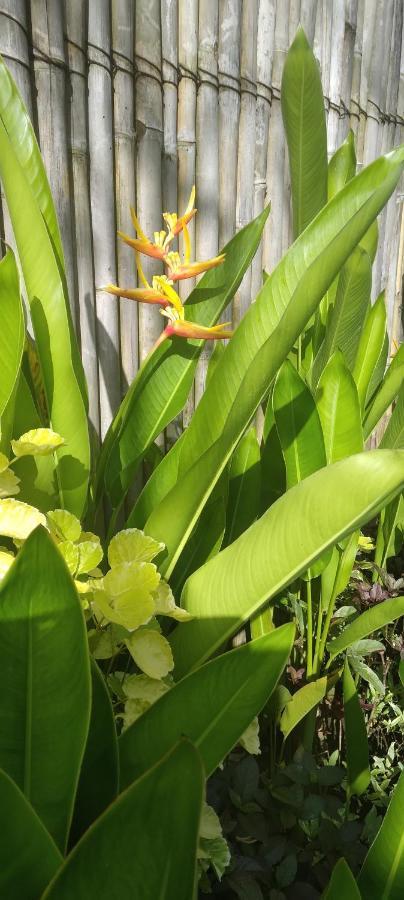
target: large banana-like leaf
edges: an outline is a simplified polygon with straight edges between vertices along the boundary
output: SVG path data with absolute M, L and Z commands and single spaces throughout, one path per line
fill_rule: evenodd
M 134 471 L 141 461 L 146 450 L 156 437 L 181 410 L 186 401 L 192 384 L 196 366 L 203 344 L 202 340 L 187 342 L 179 337 L 161 344 L 147 359 L 135 378 L 107 435 L 99 464 L 98 485 L 102 490 L 102 476 L 113 506 L 118 506 L 129 487 Z M 256 219 L 238 233 L 224 249 L 225 260 L 222 265 L 206 273 L 190 296 L 186 304 L 186 319 L 208 326 L 214 325 L 234 295 L 257 249 L 269 211 L 268 206 Z
M 75 801 L 73 820 L 69 840 L 70 845 L 74 844 L 111 802 L 116 798 L 118 790 L 118 749 L 116 729 L 111 701 L 103 676 L 96 662 L 92 658 L 91 663 L 92 687 L 92 700 L 90 724 Z
M 288 146 L 292 196 L 294 236 L 298 236 L 312 220 L 327 201 L 327 146 L 324 102 L 319 67 L 303 30 L 300 26 L 287 55 L 283 71 L 281 89 L 281 105 Z
M 0 765 L 13 779 L 29 801 L 62 852 L 65 848 L 88 727 L 90 712 L 90 684 L 87 642 L 83 613 L 69 573 L 54 543 L 45 530 L 40 527 L 29 536 L 2 584 L 0 595 L 0 677 L 2 688 L 0 699 L 0 716 L 2 724 L 0 736 Z
M 184 588 L 181 603 L 194 616 L 194 620 L 178 627 L 171 637 L 178 674 L 182 675 L 208 658 L 247 620 L 282 589 L 308 568 L 327 549 L 371 519 L 402 488 L 404 481 L 404 453 L 400 451 L 383 451 L 377 450 L 355 455 L 318 471 L 291 489 L 236 541 L 190 577 Z
M 208 497 L 245 429 L 268 390 L 273 378 L 341 267 L 396 185 L 404 160 L 404 147 L 376 161 L 351 180 L 321 212 L 296 241 L 263 286 L 255 303 L 251 306 L 219 361 L 182 441 L 177 484 L 152 513 L 146 525 L 148 531 L 166 544 L 167 554 L 163 564 L 166 575 L 170 573 Z
M 170 585 L 175 596 L 179 596 L 186 580 L 191 574 L 219 551 L 222 545 L 226 526 L 226 509 L 228 493 L 228 476 L 226 470 L 217 484 L 201 514 L 194 531 L 187 542 L 170 579 Z
M 291 487 L 311 474 L 326 465 L 326 458 L 322 428 L 316 405 L 311 392 L 290 361 L 286 360 L 279 372 L 275 384 L 273 394 L 273 407 L 277 429 L 286 467 L 287 488 Z
M 0 263 L 0 352 L 1 368 L 0 391 L 0 447 L 5 453 L 9 449 L 8 445 L 11 437 L 16 393 L 24 346 L 25 328 L 23 308 L 20 294 L 18 270 L 12 250 L 8 249 L 7 253 Z
M 402 773 L 395 789 L 387 811 L 375 839 L 368 852 L 359 875 L 358 884 L 363 900 L 402 900 L 404 893 L 404 774 Z
M 164 498 L 176 484 L 178 474 L 181 446 L 185 436 L 185 430 L 180 437 L 154 470 L 144 487 L 129 516 L 127 523 L 127 527 L 133 527 L 144 528 L 146 522 L 153 510 Z
M 403 382 L 400 389 L 394 409 L 385 432 L 381 441 L 380 446 L 384 448 L 404 448 L 404 382 Z
M 346 138 L 339 148 L 335 152 L 330 160 L 328 167 L 328 177 L 327 181 L 328 191 L 328 200 L 332 199 L 355 175 L 356 171 L 356 157 L 354 137 L 352 129 L 350 129 Z
M 164 754 L 170 750 L 182 735 L 187 736 L 199 750 L 207 777 L 213 772 L 237 742 L 254 717 L 259 713 L 271 695 L 287 663 L 291 651 L 295 633 L 294 626 L 289 623 L 272 632 L 212 660 L 182 680 L 166 693 L 126 730 L 119 739 L 120 770 L 121 788 L 125 787 L 142 774 Z
M 125 791 L 118 798 L 83 837 L 70 854 L 43 895 L 43 900 L 88 900 L 99 897 L 119 898 L 132 897 L 138 900 L 190 900 L 195 896 L 196 856 L 204 781 L 203 771 L 199 755 L 188 741 L 181 741 L 170 754 L 166 756 Z
M 365 722 L 354 680 L 350 671 L 347 659 L 344 666 L 343 682 L 344 717 L 348 775 L 348 785 L 349 795 L 361 795 L 369 785 L 370 779 L 368 739 Z
M 396 397 L 404 381 L 404 344 L 402 344 L 393 359 L 389 367 L 379 388 L 367 407 L 363 427 L 365 440 L 367 439 L 385 412 Z
M 260 450 L 255 430 L 253 427 L 242 438 L 232 457 L 229 474 L 228 502 L 226 513 L 226 530 L 224 538 L 224 547 L 231 543 L 255 521 L 259 513 L 260 503 L 261 479 Z
M 62 862 L 62 856 L 42 823 L 16 784 L 10 779 L 6 773 L 0 770 L 0 821 L 2 838 L 0 842 L 0 896 L 9 900 L 38 900 Z
M 347 367 L 342 352 L 337 350 L 330 359 L 321 377 L 316 394 L 316 403 L 322 426 L 328 464 L 363 450 L 363 439 L 360 409 L 357 388 L 351 373 Z
M 386 324 L 386 311 L 384 293 L 383 291 L 368 312 L 361 334 L 353 369 L 353 376 L 357 385 L 361 410 L 364 410 L 372 377 L 384 344 Z
M 9 210 L 28 296 L 46 394 L 50 423 L 53 429 L 65 438 L 66 444 L 57 453 L 58 503 L 78 515 L 82 514 L 86 502 L 89 467 L 89 442 L 83 370 L 72 326 L 61 261 L 55 249 L 52 236 L 30 183 L 33 177 L 32 154 L 32 134 L 27 132 L 27 154 L 15 148 L 19 137 L 24 142 L 24 130 L 27 126 L 25 110 L 16 107 L 15 90 L 4 90 L 0 94 L 0 175 Z M 43 170 L 36 168 L 35 184 L 45 179 Z M 45 200 L 46 188 L 38 186 L 37 191 Z M 14 124 L 9 134 L 7 126 L 9 116 Z M 24 167 L 27 161 L 28 177 Z M 17 126 L 19 114 L 22 119 Z M 4 68 L 0 68 L 0 73 L 4 74 Z
M 312 382 L 315 386 L 328 360 L 334 351 L 338 349 L 343 351 L 348 368 L 352 369 L 355 361 L 361 334 L 369 302 L 371 286 L 371 263 L 368 254 L 361 247 L 357 247 L 343 268 L 339 280 L 334 305 L 327 320 L 325 338 L 313 365 Z

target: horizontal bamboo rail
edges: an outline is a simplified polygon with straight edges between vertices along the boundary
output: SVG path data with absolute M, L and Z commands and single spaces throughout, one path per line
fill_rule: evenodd
M 404 83 L 403 0 L 0 0 L 0 50 L 17 82 L 35 126 L 55 200 L 64 244 L 70 298 L 89 386 L 91 420 L 96 431 L 104 436 L 109 421 L 161 326 L 155 310 L 105 296 L 96 289 L 109 281 L 137 285 L 133 253 L 116 239 L 116 228 L 130 229 L 130 204 L 135 206 L 147 232 L 161 228 L 160 210 L 185 207 L 192 183 L 196 183 L 199 217 L 189 225 L 199 256 L 211 256 L 270 199 L 273 207 L 260 249 L 235 298 L 230 314 L 237 323 L 260 287 L 262 267 L 271 271 L 290 242 L 290 186 L 280 106 L 280 82 L 285 55 L 300 20 L 312 44 L 322 72 L 330 155 L 352 127 L 356 136 L 359 168 L 404 140 Z M 390 335 L 396 342 L 402 338 L 403 193 L 399 187 L 380 218 L 380 242 L 374 269 L 374 296 L 385 286 Z M 202 354 L 192 394 L 184 414 L 185 424 L 204 388 L 209 349 Z M 2 236 L 13 242 L 8 214 L 2 197 Z M 173 423 L 172 438 L 182 423 Z

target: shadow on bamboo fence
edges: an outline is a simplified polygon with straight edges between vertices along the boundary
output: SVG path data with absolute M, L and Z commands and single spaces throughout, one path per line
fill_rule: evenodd
M 132 251 L 116 239 L 116 229 L 131 231 L 129 205 L 135 206 L 146 233 L 161 228 L 161 209 L 185 209 L 192 183 L 196 183 L 198 216 L 189 226 L 198 258 L 211 257 L 271 199 L 272 210 L 260 249 L 233 302 L 232 317 L 237 324 L 260 286 L 262 267 L 271 271 L 291 241 L 290 188 L 280 105 L 280 82 L 285 55 L 300 20 L 312 44 L 321 69 L 327 117 L 329 155 L 340 145 L 350 127 L 355 131 L 359 167 L 401 142 L 404 123 L 404 89 L 403 0 L 66 0 L 0 0 L 0 49 L 15 78 L 34 122 L 57 208 L 65 252 L 70 297 L 88 382 L 91 419 L 96 430 L 104 436 L 114 410 L 161 327 L 153 309 L 106 296 L 95 289 L 108 281 L 134 287 L 137 279 Z M 374 295 L 386 287 L 389 333 L 396 342 L 401 337 L 401 287 L 404 233 L 401 195 L 397 191 L 380 218 L 380 243 L 374 267 Z M 201 356 L 193 392 L 184 415 L 186 421 L 204 389 L 208 349 Z M 8 213 L 2 197 L 2 231 L 7 241 L 13 243 Z

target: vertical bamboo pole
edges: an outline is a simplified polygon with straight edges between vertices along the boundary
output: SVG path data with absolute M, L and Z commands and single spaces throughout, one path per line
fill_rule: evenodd
M 164 147 L 162 167 L 162 186 L 164 210 L 173 211 L 177 210 L 177 167 L 178 163 L 177 148 L 177 112 L 178 90 L 178 0 L 161 0 L 161 15 L 163 90 L 163 107 Z
M 163 136 L 161 28 L 159 0 L 138 0 L 136 5 L 135 46 L 137 72 L 136 91 L 136 118 L 138 142 L 136 179 L 138 216 L 145 232 L 152 235 L 154 231 L 162 229 L 162 196 L 161 173 L 162 140 Z M 163 327 L 163 321 L 154 308 L 143 304 L 139 308 L 139 358 L 143 360 L 155 342 Z M 144 258 L 144 269 L 147 279 L 159 270 L 154 260 Z
M 344 42 L 345 18 L 345 4 L 344 0 L 334 0 L 332 8 L 331 45 L 330 76 L 329 88 L 327 94 L 329 102 L 328 120 L 327 127 L 327 140 L 329 157 L 331 157 L 337 148 L 338 144 L 338 138 L 341 94 L 343 74 L 343 70 L 346 65 L 346 61 L 343 56 Z
M 73 244 L 72 219 L 71 176 L 66 118 L 66 62 L 64 40 L 64 14 L 63 5 L 52 0 L 31 0 L 31 18 L 38 125 L 40 146 L 58 216 L 66 265 L 66 273 L 70 304 L 74 321 L 77 325 L 75 266 Z
M 126 233 L 132 233 L 133 228 L 131 223 L 130 206 L 136 207 L 135 182 L 135 101 L 134 78 L 134 10 L 132 0 L 114 0 L 112 7 L 112 29 L 114 106 L 113 104 L 114 128 L 116 213 L 117 228 Z M 121 299 L 119 303 L 120 324 L 121 374 L 121 390 L 124 394 L 136 373 L 138 366 L 138 306 L 129 300 Z M 123 287 L 130 287 L 136 285 L 136 268 L 134 254 L 130 247 L 118 239 L 117 253 L 118 282 Z
M 404 209 L 401 183 L 388 204 L 383 246 L 383 259 L 381 281 L 386 289 L 387 319 L 388 330 L 391 341 L 392 353 L 395 348 L 395 343 L 399 343 L 403 338 L 402 306 L 403 276 Z M 387 94 L 386 107 L 391 116 L 392 121 L 387 124 L 384 140 L 383 152 L 401 143 L 403 138 L 403 128 L 399 123 L 404 118 L 404 45 L 403 22 L 403 4 L 397 0 L 395 14 L 391 52 L 391 64 Z M 395 114 L 397 118 L 397 124 L 393 123 Z
M 228 242 L 235 232 L 236 214 L 238 133 L 240 108 L 240 41 L 241 19 L 241 0 L 223 0 L 219 6 L 219 177 L 219 244 L 221 248 Z
M 26 4 L 26 0 L 0 0 L 0 51 L 21 93 L 31 119 L 34 121 L 32 100 L 30 64 L 28 46 L 29 39 L 28 32 L 28 20 Z M 2 228 L 3 236 L 10 245 L 15 247 L 13 232 L 7 207 L 1 186 Z
M 195 255 L 197 259 L 208 259 L 218 254 L 218 213 L 219 179 L 218 120 L 218 7 L 217 0 L 199 0 L 198 52 L 198 70 L 199 84 L 197 97 L 196 120 L 196 185 L 198 212 L 196 223 Z M 195 376 L 194 396 L 196 406 L 205 388 L 206 376 L 211 347 L 205 342 L 198 364 Z
M 289 11 L 289 45 L 293 40 L 295 35 L 298 27 L 301 22 L 301 0 L 290 0 Z
M 356 141 L 360 126 L 360 88 L 361 78 L 362 56 L 363 27 L 364 13 L 364 0 L 358 0 L 355 41 L 354 45 L 353 62 L 351 91 L 350 112 L 350 117 L 349 124 L 354 133 Z
M 258 4 L 257 0 L 250 0 L 249 4 L 243 4 L 241 26 L 241 59 L 240 63 L 241 85 L 241 95 L 238 148 L 236 225 L 236 229 L 240 230 L 252 219 L 254 199 L 254 166 L 255 144 L 256 102 L 257 87 L 256 83 L 257 71 L 257 38 Z M 237 325 L 246 311 L 251 301 L 251 267 L 246 273 L 234 299 L 233 306 L 233 314 L 234 324 Z
M 352 83 L 353 79 L 354 53 L 356 30 L 357 24 L 358 0 L 347 0 L 345 8 L 344 39 L 342 53 L 342 73 L 340 95 L 340 116 L 338 128 L 337 144 L 338 146 L 342 143 L 346 136 L 349 128 L 349 115 Z
M 310 44 L 313 45 L 314 39 L 316 21 L 318 0 L 301 0 L 300 20 Z
M 88 37 L 88 57 L 89 61 L 88 94 L 91 205 L 94 246 L 94 267 L 96 287 L 99 288 L 109 282 L 116 283 L 117 277 L 115 248 L 116 240 L 113 135 L 112 87 L 111 70 L 111 24 L 109 0 L 89 0 Z M 118 301 L 108 294 L 98 291 L 96 301 L 101 435 L 103 439 L 120 400 L 119 323 L 118 321 Z
M 100 430 L 99 405 L 99 394 L 94 277 L 91 212 L 89 182 L 89 157 L 87 111 L 87 14 L 86 5 L 80 0 L 66 0 L 66 14 L 67 50 L 70 73 L 70 90 L 68 108 L 69 136 L 72 172 L 75 244 L 75 256 L 78 290 L 78 309 L 80 324 L 81 352 L 87 381 L 89 398 L 89 416 L 94 430 L 98 435 Z
M 196 146 L 196 113 L 198 46 L 198 0 L 178 0 L 178 50 L 180 77 L 178 91 L 177 143 L 178 149 L 178 208 L 181 213 L 186 207 L 191 189 L 195 182 Z M 194 407 L 193 390 L 192 390 L 183 414 L 184 427 L 189 423 Z M 193 287 L 194 280 L 190 279 L 182 283 L 180 293 L 183 301 Z M 195 219 L 189 223 L 189 232 L 193 248 L 195 245 Z M 195 203 L 198 205 L 198 196 Z
M 365 137 L 368 132 L 367 126 L 369 79 L 372 60 L 373 36 L 374 38 L 376 12 L 377 0 L 366 0 L 364 7 L 362 39 L 362 48 L 361 71 L 359 95 L 360 116 L 357 137 L 357 160 L 359 169 L 367 163 L 369 146 L 365 156 Z
M 267 159 L 271 104 L 271 81 L 275 25 L 276 0 L 260 0 L 258 14 L 257 53 L 257 89 L 254 187 L 254 218 L 263 210 L 267 188 Z M 262 263 L 263 249 L 261 243 L 253 260 L 252 266 L 251 289 L 251 295 L 254 300 L 262 284 Z
M 280 101 L 280 90 L 283 67 L 288 47 L 289 33 L 289 3 L 284 0 L 277 0 L 272 73 L 272 90 L 271 123 L 269 131 L 267 167 L 267 197 L 271 204 L 271 211 L 264 234 L 263 249 L 263 266 L 266 271 L 271 272 L 282 256 L 282 229 L 284 205 L 284 176 L 286 152 Z

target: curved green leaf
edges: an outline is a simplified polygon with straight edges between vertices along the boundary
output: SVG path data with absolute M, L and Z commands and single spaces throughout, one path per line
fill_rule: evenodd
M 154 470 L 148 480 L 140 494 L 127 520 L 127 527 L 137 527 L 143 529 L 148 518 L 151 514 L 153 510 L 164 498 L 176 484 L 178 474 L 181 446 L 185 436 L 185 431 L 183 431 L 180 437 Z
M 402 487 L 404 479 L 404 454 L 400 451 L 383 451 L 377 450 L 355 455 L 318 471 L 291 489 L 236 541 L 190 577 L 184 587 L 181 603 L 196 618 L 185 626 L 180 625 L 173 634 L 172 643 L 178 673 L 183 673 L 203 662 L 272 597 L 304 571 L 327 549 L 371 519 Z
M 333 640 L 327 645 L 327 649 L 332 659 L 346 649 L 353 643 L 382 628 L 387 624 L 395 620 L 404 614 L 404 596 L 392 598 L 378 604 L 360 615 L 340 633 L 338 637 Z
M 222 546 L 226 525 L 226 508 L 228 492 L 228 480 L 227 471 L 225 471 L 213 491 L 204 509 L 194 531 L 187 542 L 170 579 L 170 585 L 174 594 L 179 596 L 186 580 L 192 573 L 217 553 Z
M 364 409 L 370 383 L 384 344 L 386 324 L 386 312 L 384 292 L 382 292 L 368 312 L 361 335 L 353 370 L 353 376 L 357 385 L 361 410 Z
M 286 705 L 282 714 L 280 721 L 280 727 L 285 740 L 291 732 L 306 715 L 312 710 L 317 707 L 324 697 L 327 689 L 327 675 L 308 683 L 294 693 Z
M 334 867 L 330 882 L 322 896 L 322 900 L 361 900 L 361 895 L 352 872 L 345 859 L 341 858 Z
M 52 503 L 56 492 L 54 459 L 50 456 L 26 456 L 17 460 L 13 467 L 15 472 L 21 480 L 20 487 L 19 499 L 43 510 L 48 510 Z M 27 380 L 24 371 L 21 370 L 16 393 L 14 416 L 13 438 L 17 438 L 31 429 L 42 427 L 43 423 L 40 418 Z
M 343 677 L 343 691 L 345 734 L 347 758 L 349 795 L 361 795 L 368 787 L 370 780 L 368 740 L 365 722 L 354 680 L 350 671 L 348 662 L 346 659 Z
M 62 862 L 62 856 L 40 820 L 17 786 L 6 773 L 0 770 L 0 824 L 2 837 L 0 843 L 0 896 L 12 900 L 38 900 L 44 890 Z
M 65 438 L 66 446 L 59 450 L 57 456 L 58 502 L 77 515 L 81 516 L 86 502 L 90 459 L 88 427 L 84 394 L 84 379 L 81 362 L 71 323 L 69 307 L 66 297 L 64 279 L 47 226 L 5 125 L 6 113 L 0 104 L 0 174 L 9 210 L 28 296 L 45 389 L 51 427 Z M 7 104 L 11 98 L 0 92 L 0 100 Z
M 380 447 L 385 448 L 404 448 L 404 381 L 397 396 L 397 398 L 394 409 L 388 423 L 386 430 L 380 443 Z
M 321 376 L 316 395 L 316 403 L 323 431 L 327 459 L 328 463 L 332 463 L 363 450 L 363 439 L 361 417 L 358 394 L 355 382 L 345 363 L 344 357 L 341 351 L 336 351 L 330 359 Z
M 204 341 L 185 341 L 180 337 L 162 344 L 149 356 L 136 376 L 108 433 L 99 464 L 98 482 L 100 487 L 103 472 L 106 489 L 113 505 L 118 506 L 123 498 L 146 449 L 171 420 L 180 412 L 186 401 L 192 384 L 196 366 Z M 255 220 L 235 235 L 224 249 L 225 261 L 221 266 L 206 272 L 188 299 L 186 305 L 186 319 L 208 326 L 214 325 L 234 295 L 257 249 L 269 211 L 268 206 Z
M 65 847 L 88 727 L 90 711 L 90 682 L 86 632 L 81 606 L 66 566 L 55 545 L 44 529 L 39 527 L 29 536 L 2 584 L 0 592 L 0 677 L 2 688 L 0 699 L 0 715 L 2 726 L 0 736 L 0 765 L 13 779 L 23 792 L 62 851 Z
M 286 360 L 279 371 L 273 391 L 273 408 L 276 426 L 285 462 L 287 485 L 288 489 L 327 464 L 323 436 L 320 420 L 314 399 L 311 392 L 290 361 Z
M 1 375 L 0 384 L 0 448 L 7 453 L 9 449 L 9 443 L 12 433 L 16 393 L 23 352 L 25 336 L 25 323 L 19 284 L 19 277 L 14 255 L 10 248 L 0 263 L 0 315 L 1 319 L 0 340 Z
M 186 677 L 166 693 L 120 736 L 119 743 L 121 788 L 126 787 L 134 778 L 139 776 L 164 753 L 171 749 L 181 735 L 187 736 L 200 751 L 207 777 L 213 772 L 237 742 L 254 717 L 261 711 L 276 685 L 286 665 L 292 646 L 295 632 L 293 625 L 287 624 L 266 635 L 233 650 L 211 661 Z
M 366 856 L 358 879 L 358 883 L 362 897 L 368 900 L 401 900 L 404 893 L 404 774 L 401 774 L 391 799 L 387 812 L 384 817 L 378 833 Z
M 283 119 L 288 145 L 291 181 L 294 233 L 295 238 L 299 235 L 327 202 L 327 145 L 324 100 L 319 67 L 302 27 L 300 27 L 287 54 L 283 70 L 281 89 L 281 102 Z
M 118 791 L 118 747 L 116 730 L 111 701 L 103 676 L 96 662 L 92 658 L 91 663 L 92 687 L 92 699 L 90 724 L 75 801 L 74 812 L 69 842 L 72 846 L 87 829 L 116 798 Z
M 366 410 L 366 412 L 363 426 L 365 439 L 367 439 L 385 412 L 396 397 L 404 381 L 404 344 L 402 344 L 393 358 L 381 384 Z
M 342 351 L 348 368 L 352 369 L 356 358 L 361 334 L 369 302 L 371 286 L 371 265 L 369 256 L 359 245 L 353 252 L 342 270 L 339 278 L 335 302 L 327 320 L 325 338 L 313 364 L 312 383 L 316 385 L 321 374 L 331 355 L 338 349 Z
M 369 401 L 374 396 L 382 381 L 386 370 L 389 353 L 389 338 L 386 330 L 384 337 L 369 385 L 366 397 L 365 409 Z
M 328 166 L 328 178 L 327 182 L 328 194 L 328 200 L 332 199 L 355 175 L 356 171 L 356 158 L 354 134 L 351 128 L 346 138 L 330 159 Z
M 229 475 L 229 491 L 226 515 L 226 530 L 224 540 L 224 546 L 228 545 L 250 526 L 259 514 L 261 483 L 260 460 L 260 450 L 256 435 L 255 429 L 251 428 L 242 438 L 233 455 L 230 466 Z
M 163 564 L 165 575 L 169 575 L 208 497 L 244 431 L 267 392 L 273 378 L 334 278 L 364 232 L 393 190 L 401 171 L 404 155 L 404 148 L 374 162 L 353 179 L 319 214 L 296 241 L 263 286 L 254 304 L 250 307 L 220 359 L 183 439 L 181 448 L 178 483 L 153 512 L 147 523 L 147 531 L 167 545 L 167 554 Z
M 194 896 L 197 846 L 204 782 L 204 777 L 199 755 L 188 741 L 181 741 L 174 750 L 119 796 L 116 800 L 83 837 L 70 854 L 43 896 L 43 900 L 85 900 L 98 897 L 134 897 L 138 900 L 189 900 Z

